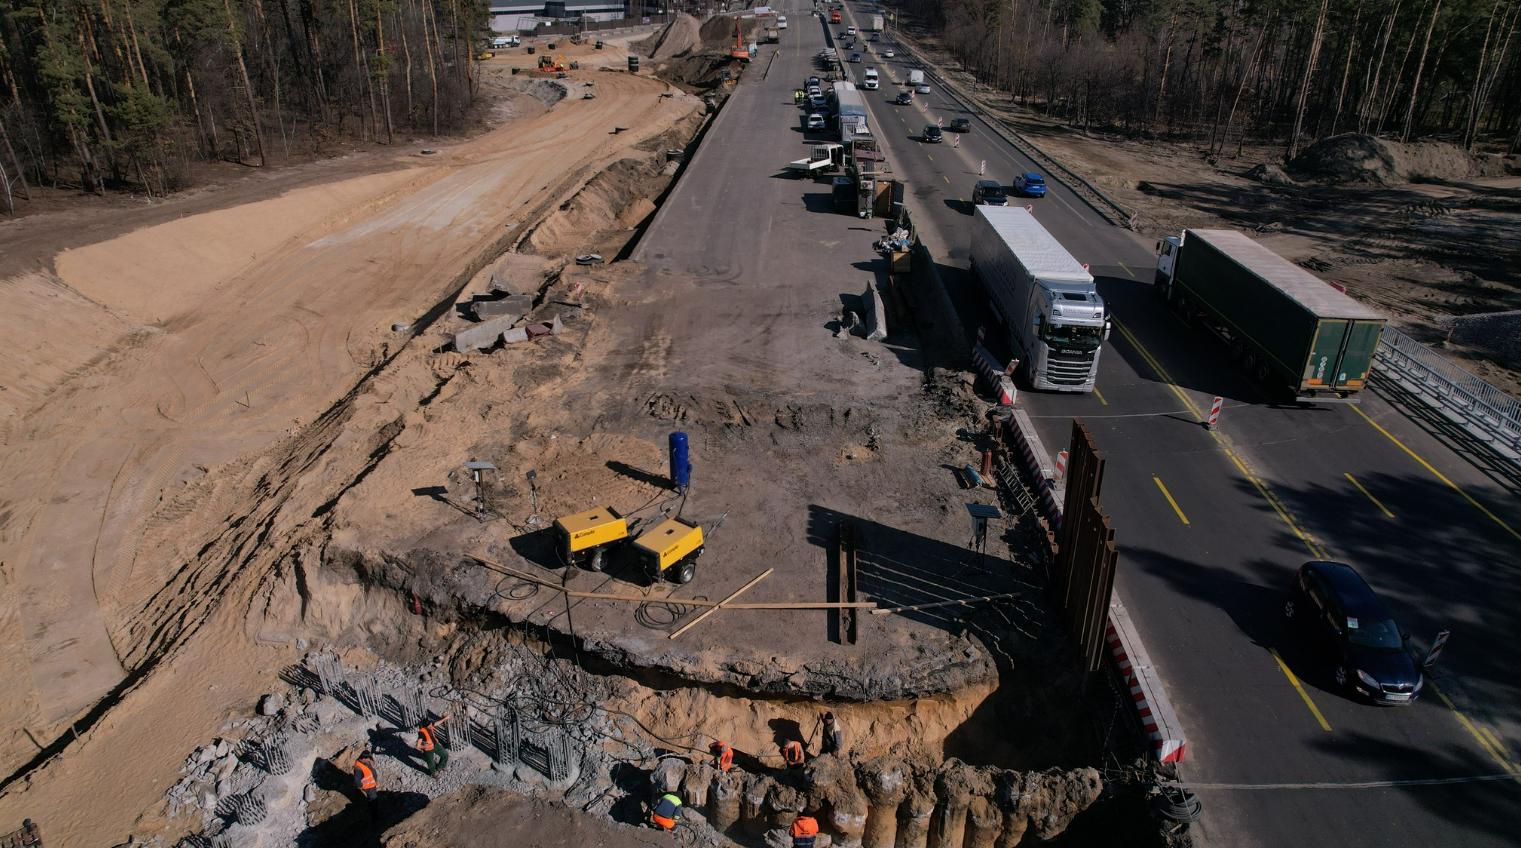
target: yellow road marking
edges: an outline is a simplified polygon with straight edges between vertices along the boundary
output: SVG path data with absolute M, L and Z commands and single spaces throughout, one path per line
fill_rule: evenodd
M 929 161 L 933 161 L 933 159 L 932 155 L 926 154 L 927 158 Z
M 1508 772 L 1517 776 L 1516 781 L 1521 783 L 1521 770 L 1503 754 L 1504 749 L 1493 746 L 1470 720 L 1465 716 L 1436 684 L 1427 677 L 1427 685 L 1431 687 L 1442 701 L 1457 718 L 1464 728 L 1479 742 L 1480 746 Z
M 1436 469 L 1356 406 L 1351 408 L 1366 421 L 1414 459 L 1427 470 L 1450 487 L 1502 528 L 1521 541 L 1521 533 L 1514 529 L 1452 481 Z
M 943 177 L 947 183 L 948 184 L 950 184 L 950 180 L 949 180 L 948 176 L 943 175 Z
M 1383 512 L 1388 518 L 1395 518 L 1392 512 L 1388 509 L 1349 473 L 1344 473 L 1348 480 Z
M 1134 279 L 1136 275 L 1126 266 L 1125 266 L 1123 262 L 1118 262 L 1119 266 L 1129 275 Z
M 1176 501 L 1160 479 L 1160 478 L 1154 475 L 1153 477 L 1154 481 L 1176 513 L 1184 525 L 1190 525 L 1190 523 Z
M 1332 731 L 1331 727 L 1301 684 L 1275 649 L 1270 648 L 1270 652 L 1283 672 L 1300 695 L 1315 717 L 1322 728 L 1326 731 Z
M 1095 387 L 1093 393 L 1097 398 L 1101 404 L 1107 406 L 1108 404 L 1106 399 L 1102 395 L 1100 391 Z
M 1228 443 L 1218 431 L 1210 429 L 1209 434 L 1297 537 L 1304 543 L 1311 554 L 1321 559 L 1329 558 L 1328 553 L 1311 534 L 1302 528 L 1286 507 L 1269 488 L 1230 447 Z M 1115 318 L 1114 325 L 1164 384 L 1168 386 L 1189 411 L 1201 422 L 1204 417 L 1202 410 L 1193 401 L 1172 379 L 1167 371 L 1127 328 L 1123 323 Z

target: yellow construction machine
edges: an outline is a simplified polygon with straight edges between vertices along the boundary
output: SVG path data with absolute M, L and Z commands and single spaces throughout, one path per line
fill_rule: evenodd
M 562 72 L 567 70 L 567 63 L 565 59 L 562 55 L 557 55 L 552 57 L 548 55 L 539 57 L 537 69 L 543 71 L 551 71 Z
M 633 543 L 633 547 L 644 569 L 653 582 L 670 581 L 681 585 L 690 582 L 695 575 L 695 565 L 704 548 L 704 539 L 701 527 L 678 518 L 669 518 L 641 534 Z
M 603 507 L 560 518 L 554 522 L 557 548 L 560 558 L 568 565 L 580 567 L 595 571 L 602 571 L 605 556 L 609 550 L 627 540 L 629 533 L 626 520 L 610 507 Z

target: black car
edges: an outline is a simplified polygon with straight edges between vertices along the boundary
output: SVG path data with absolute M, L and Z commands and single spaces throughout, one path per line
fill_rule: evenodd
M 1337 685 L 1383 705 L 1407 705 L 1417 700 L 1425 682 L 1406 648 L 1408 637 L 1401 631 L 1379 598 L 1349 565 L 1327 561 L 1312 561 L 1299 568 L 1284 607 L 1285 617 L 1301 621 L 1314 632 L 1315 641 L 1327 651 L 1335 663 L 1334 676 Z
M 931 124 L 925 127 L 922 134 L 922 141 L 928 143 L 943 143 L 943 137 L 942 131 L 939 126 Z
M 953 119 L 948 128 L 949 131 L 960 133 L 971 132 L 971 122 L 969 118 L 962 117 Z
M 900 91 L 897 95 L 893 102 L 896 105 L 908 105 L 912 103 L 912 92 L 906 91 Z

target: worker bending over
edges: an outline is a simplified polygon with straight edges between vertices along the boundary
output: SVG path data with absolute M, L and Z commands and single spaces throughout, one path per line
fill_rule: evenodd
M 801 742 L 794 740 L 789 740 L 781 746 L 781 753 L 786 766 L 791 769 L 802 768 L 805 762 L 805 754 Z
M 682 803 L 678 797 L 666 792 L 657 802 L 651 816 L 651 825 L 670 833 L 679 820 Z
M 726 742 L 719 740 L 710 744 L 709 749 L 714 757 L 714 767 L 721 772 L 728 772 L 733 767 L 733 749 Z
M 790 827 L 791 844 L 793 848 L 814 848 L 817 835 L 819 831 L 819 826 L 817 820 L 809 815 L 804 814 L 798 816 Z

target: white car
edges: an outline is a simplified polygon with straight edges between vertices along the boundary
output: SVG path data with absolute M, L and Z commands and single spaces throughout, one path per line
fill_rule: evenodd
M 931 93 L 931 88 L 927 82 L 920 82 L 915 88 L 915 92 L 919 94 L 927 94 Z
M 847 36 L 853 37 L 857 35 L 856 27 L 851 26 L 846 29 Z
M 890 59 L 895 57 L 895 53 L 892 49 L 888 49 L 883 51 L 881 55 L 885 58 Z
M 815 113 L 808 115 L 807 120 L 806 127 L 808 131 L 823 131 L 826 127 L 825 118 L 820 114 Z

